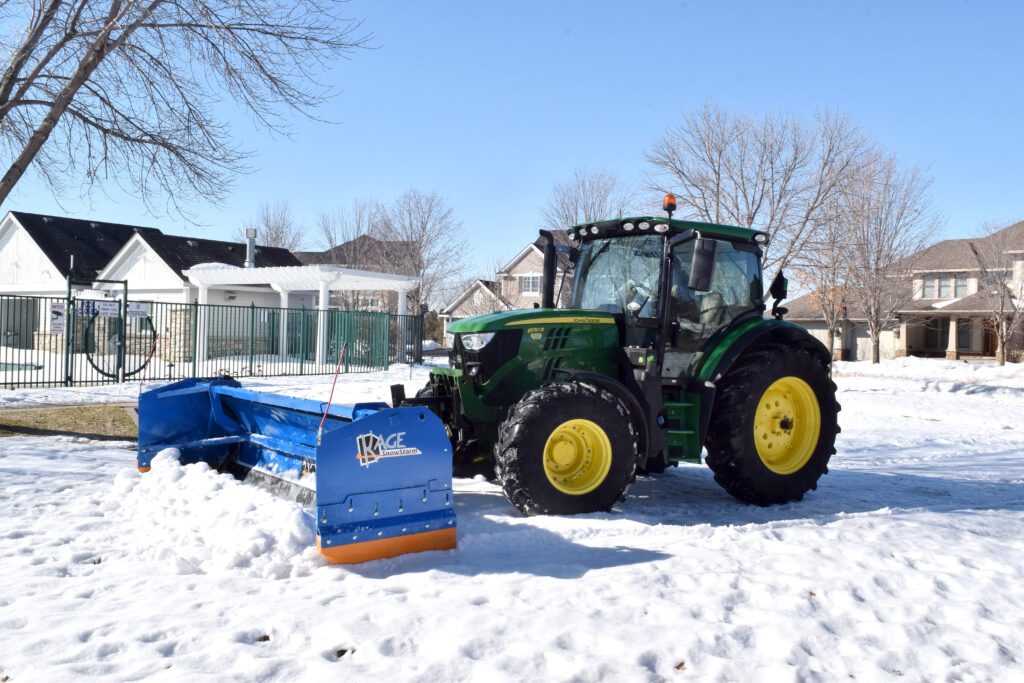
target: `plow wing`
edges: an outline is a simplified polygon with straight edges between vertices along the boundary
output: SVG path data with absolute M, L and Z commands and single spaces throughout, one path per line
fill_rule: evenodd
M 326 403 L 243 389 L 237 381 L 226 379 L 188 379 L 143 393 L 139 402 L 138 467 L 147 472 L 154 455 L 167 448 L 177 449 L 181 464 L 203 462 L 271 489 L 276 493 L 316 508 L 317 540 L 320 551 L 332 562 L 353 563 L 424 550 L 455 548 L 456 521 L 452 497 L 452 449 L 442 422 L 426 407 L 393 408 L 383 402 L 330 407 L 320 429 Z

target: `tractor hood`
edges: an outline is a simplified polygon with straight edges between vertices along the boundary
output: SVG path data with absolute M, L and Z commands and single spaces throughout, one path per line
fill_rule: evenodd
M 587 310 L 545 309 L 523 309 L 487 314 L 458 320 L 448 326 L 448 331 L 455 334 L 492 332 L 509 329 L 523 329 L 528 326 L 537 326 L 549 324 L 564 324 L 615 325 L 615 318 L 609 312 Z

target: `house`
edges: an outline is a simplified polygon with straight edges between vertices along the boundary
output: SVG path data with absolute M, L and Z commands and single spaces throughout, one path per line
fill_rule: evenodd
M 41 350 L 52 353 L 64 347 L 64 302 L 70 287 L 81 311 L 74 320 L 75 353 L 85 341 L 84 328 L 90 317 L 120 318 L 119 308 L 113 303 L 127 287 L 128 299 L 139 304 L 131 318 L 130 338 L 146 325 L 156 329 L 167 348 L 157 346 L 157 354 L 174 361 L 237 354 L 244 348 L 252 350 L 254 339 L 286 358 L 291 348 L 309 348 L 317 363 L 325 362 L 330 330 L 328 302 L 335 292 L 392 292 L 400 315 L 406 313 L 407 293 L 419 287 L 418 277 L 320 264 L 306 265 L 287 249 L 257 245 L 254 237 L 239 243 L 165 234 L 160 229 L 11 211 L 0 220 L 0 347 Z
M 537 240 L 528 244 L 497 272 L 495 280 L 476 279 L 439 315 L 444 324 L 444 336 L 446 345 L 450 345 L 451 340 L 447 330 L 449 324 L 456 320 L 477 315 L 515 309 L 532 308 L 540 304 L 543 269 L 542 240 Z M 572 280 L 572 266 L 567 255 L 560 250 L 557 261 L 555 284 L 556 306 L 567 307 L 571 298 Z M 570 244 L 564 232 L 553 232 L 557 246 L 566 246 Z
M 996 327 L 999 310 L 1010 311 L 1011 301 L 1024 306 L 1024 222 L 1020 222 L 985 237 L 945 240 L 923 250 L 913 257 L 912 299 L 898 312 L 896 325 L 880 334 L 880 354 L 883 359 L 909 356 L 942 357 L 949 359 L 996 356 L 1000 350 Z M 839 360 L 869 360 L 871 344 L 863 313 L 851 304 L 835 336 L 834 356 Z M 798 322 L 826 344 L 828 334 L 815 294 L 811 293 L 788 303 L 787 320 Z M 1008 359 L 1018 359 L 1024 346 L 1024 336 L 1019 328 L 1008 342 Z M 989 271 L 987 279 L 981 271 L 980 263 L 984 263 Z
M 0 222 L 0 293 L 33 296 L 64 296 L 69 276 L 84 281 L 96 279 L 128 280 L 132 299 L 189 304 L 196 299 L 198 288 L 185 274 L 189 269 L 204 263 L 216 263 L 239 267 L 245 266 L 246 244 L 170 235 L 153 228 L 11 211 Z M 301 262 L 287 249 L 257 246 L 255 250 L 255 266 L 260 267 L 300 266 Z M 277 295 L 269 289 L 266 293 L 247 292 L 242 298 L 228 291 L 215 293 L 210 303 L 276 305 Z M 94 288 L 83 284 L 81 297 L 101 297 L 114 286 Z

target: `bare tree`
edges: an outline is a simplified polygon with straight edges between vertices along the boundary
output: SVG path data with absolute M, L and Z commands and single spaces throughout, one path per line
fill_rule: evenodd
M 1024 221 L 1003 229 L 988 228 L 988 234 L 984 239 L 972 240 L 969 244 L 977 262 L 978 292 L 982 294 L 979 300 L 988 312 L 993 331 L 997 338 L 999 350 L 998 356 L 1000 365 L 1005 365 L 1008 349 L 1017 336 L 1024 328 L 1024 269 L 1017 265 L 1021 260 L 1021 245 L 1024 241 Z
M 581 223 L 623 216 L 627 214 L 635 200 L 635 195 L 617 175 L 604 171 L 589 171 L 575 168 L 571 180 L 554 183 L 548 200 L 541 210 L 542 223 L 546 230 L 561 230 Z
M 317 218 L 317 230 L 320 243 L 324 250 L 324 262 L 364 270 L 381 270 L 388 259 L 381 246 L 381 241 L 385 223 L 384 217 L 385 209 L 379 202 L 361 199 L 357 199 L 347 208 L 321 212 Z
M 264 202 L 259 205 L 256 216 L 246 221 L 236 231 L 236 239 L 245 240 L 245 230 L 252 228 L 257 229 L 257 242 L 262 245 L 283 248 L 293 251 L 299 249 L 305 236 L 303 228 L 297 224 L 292 215 L 289 202 L 281 200 L 273 202 Z
M 655 141 L 645 157 L 654 169 L 649 181 L 653 190 L 675 193 L 685 216 L 704 221 L 738 225 L 765 231 L 771 240 L 765 251 L 766 269 L 782 268 L 798 257 L 818 226 L 823 207 L 838 193 L 845 178 L 860 165 L 865 144 L 857 128 L 843 115 L 820 114 L 809 127 L 793 116 L 769 115 L 759 119 L 705 104 Z
M 454 216 L 454 211 L 440 195 L 413 189 L 406 192 L 389 206 L 383 216 L 381 234 L 385 239 L 401 243 L 399 271 L 415 275 L 421 279 L 421 286 L 412 296 L 412 310 L 416 311 L 421 303 L 435 306 L 440 303 L 438 298 L 446 284 L 464 274 L 466 240 L 461 224 Z
M 59 195 L 72 178 L 80 176 L 87 191 L 109 180 L 140 196 L 150 210 L 168 208 L 187 215 L 187 206 L 197 197 L 217 201 L 226 194 L 232 175 L 245 169 L 246 153 L 233 144 L 228 124 L 214 116 L 225 95 L 249 111 L 257 122 L 272 131 L 287 132 L 283 116 L 290 111 L 309 115 L 332 94 L 315 79 L 332 59 L 350 53 L 365 43 L 358 23 L 335 16 L 331 3 L 315 0 L 40 0 L 19 5 L 4 3 L 4 26 L 0 46 L 9 57 L 0 77 L 0 141 L 9 161 L 0 182 L 1 204 L 30 167 Z
M 795 274 L 797 280 L 802 286 L 811 289 L 810 299 L 820 311 L 827 328 L 829 354 L 834 356 L 836 331 L 847 317 L 847 285 L 849 262 L 849 240 L 844 231 L 840 212 L 842 208 L 837 196 L 830 202 L 813 237 L 807 241 L 805 248 L 796 263 Z
M 865 317 L 872 344 L 871 363 L 879 363 L 881 332 L 893 326 L 899 312 L 913 296 L 913 278 L 914 256 L 935 237 L 939 222 L 930 204 L 931 179 L 919 168 L 900 169 L 894 157 L 873 151 L 864 165 L 842 188 L 842 232 L 848 240 L 848 297 Z

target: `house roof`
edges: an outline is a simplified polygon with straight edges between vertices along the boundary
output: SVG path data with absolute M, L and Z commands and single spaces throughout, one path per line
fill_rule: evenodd
M 781 306 L 788 310 L 784 319 L 794 321 L 802 321 L 823 320 L 821 308 L 813 292 L 789 301 L 784 301 Z M 861 308 L 856 303 L 847 303 L 846 317 L 853 320 L 861 320 L 865 317 Z
M 959 270 L 974 271 L 978 269 L 978 259 L 971 247 L 972 242 L 977 246 L 986 244 L 990 246 L 989 250 L 1006 251 L 1024 250 L 1024 220 L 983 237 L 945 240 L 926 248 L 913 256 L 913 269 L 917 271 L 930 271 Z
M 184 271 L 202 263 L 220 263 L 240 267 L 244 266 L 247 245 L 240 243 L 168 235 L 156 230 L 156 234 L 148 232 L 141 235 L 154 251 L 180 276 L 184 278 Z M 275 247 L 257 246 L 255 256 L 255 267 L 278 267 L 299 266 L 303 263 L 287 249 Z
M 215 262 L 238 266 L 244 266 L 246 244 L 163 234 L 161 229 L 13 211 L 11 213 L 65 278 L 70 274 L 70 255 L 75 255 L 75 272 L 77 276 L 91 278 L 103 271 L 114 256 L 137 234 L 183 279 L 183 271 L 201 263 Z M 256 267 L 298 266 L 302 263 L 287 249 L 256 246 Z
M 364 234 L 324 251 L 311 251 L 295 252 L 295 256 L 304 264 L 327 264 L 371 270 L 395 270 L 408 261 L 408 254 L 415 246 L 415 241 L 383 240 Z
M 954 239 L 943 241 L 926 248 L 912 257 L 914 270 L 924 271 L 947 270 L 972 270 L 977 269 L 977 260 L 970 247 L 971 239 Z
M 105 267 L 110 260 L 137 232 L 147 236 L 158 236 L 162 234 L 160 229 L 63 217 L 50 216 L 19 211 L 10 211 L 14 217 L 58 270 L 64 278 L 70 274 L 70 256 L 75 256 L 75 273 L 80 276 L 93 277 Z
M 1010 307 L 1011 295 L 1010 290 L 1004 284 L 989 286 L 975 293 L 962 298 L 942 307 L 938 310 L 949 312 L 991 312 L 999 310 L 1001 306 Z M 1002 288 L 1002 300 L 997 287 Z
M 511 310 L 513 307 L 511 303 L 500 294 L 500 284 L 494 281 L 478 279 L 470 284 L 454 301 L 442 311 L 442 315 L 451 315 L 453 311 L 457 308 L 478 288 L 486 292 L 496 299 L 497 302 L 507 310 Z

